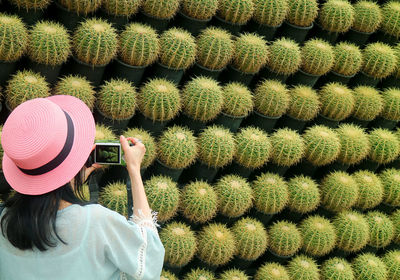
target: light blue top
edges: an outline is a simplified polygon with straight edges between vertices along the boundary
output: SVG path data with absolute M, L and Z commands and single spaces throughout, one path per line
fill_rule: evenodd
M 117 213 L 99 205 L 90 205 L 84 206 L 72 205 L 57 212 L 56 227 L 59 235 L 68 244 L 65 245 L 58 241 L 57 246 L 41 253 L 38 249 L 24 251 L 14 248 L 0 232 L 0 280 L 105 280 L 128 279 L 159 280 L 164 258 L 164 249 L 153 223 L 147 219 L 136 218 L 131 221 Z

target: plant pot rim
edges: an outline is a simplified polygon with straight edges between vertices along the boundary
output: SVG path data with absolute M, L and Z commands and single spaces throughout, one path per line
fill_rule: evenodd
M 220 15 L 215 14 L 214 17 L 223 22 L 234 26 L 242 26 L 246 25 L 246 23 L 242 24 L 238 24 L 227 21 L 219 16 Z
M 265 26 L 271 28 L 278 28 L 282 26 L 283 22 L 283 21 L 278 25 L 277 26 L 273 26 L 261 23 L 260 23 L 254 19 L 251 19 L 254 23 L 259 25 L 260 26 Z
M 211 69 L 207 67 L 203 66 L 196 61 L 195 64 L 198 67 L 204 70 L 206 70 L 210 72 L 221 72 L 226 69 L 226 66 L 222 67 L 224 68 L 218 69 Z
M 267 250 L 274 256 L 280 258 L 288 259 L 294 256 L 295 254 L 290 255 L 286 256 L 282 256 L 275 253 L 270 249 Z
M 304 71 L 303 71 L 300 67 L 298 71 L 307 76 L 312 77 L 321 77 L 321 75 L 316 75 L 308 73 Z
M 259 72 L 247 73 L 242 71 L 238 69 L 233 65 L 232 64 L 228 64 L 228 66 L 226 67 L 231 68 L 239 73 L 241 73 L 243 75 L 254 75 L 258 73 Z
M 282 117 L 282 115 L 277 117 L 271 117 L 258 112 L 259 111 L 253 110 L 253 114 L 254 113 L 259 116 L 265 118 L 269 119 L 276 120 Z
M 347 76 L 336 72 L 332 70 L 330 72 L 334 74 L 335 75 L 340 76 L 338 77 L 349 78 L 353 78 L 357 73 L 354 74 L 350 76 Z
M 361 70 L 358 74 L 360 74 L 360 73 L 365 76 L 372 79 L 377 80 L 381 80 L 384 78 L 380 79 L 382 78 L 377 78 L 370 75 Z
M 339 122 L 343 120 L 338 120 L 332 119 L 326 116 L 325 116 L 321 113 L 320 112 L 319 116 L 330 121 L 335 122 Z
M 159 123 L 161 124 L 166 123 L 172 120 L 173 118 L 169 120 L 159 121 L 161 120 L 154 120 L 144 115 L 143 112 L 142 113 L 139 109 L 139 114 L 143 116 L 146 120 L 151 121 L 153 123 Z
M 119 63 L 126 67 L 134 69 L 143 69 L 149 66 L 150 65 L 141 66 L 131 65 L 124 62 L 118 57 L 116 57 L 115 60 Z
M 170 21 L 174 16 L 174 14 L 172 17 L 168 18 L 159 18 L 154 16 L 147 13 L 142 9 L 141 8 L 140 13 L 141 13 L 146 16 L 150 18 L 152 18 L 158 20 Z
M 228 117 L 235 119 L 241 119 L 246 117 L 248 115 L 240 116 L 235 116 L 228 114 L 223 111 L 221 111 L 220 114 L 222 114 Z
M 311 25 L 306 27 L 302 26 L 295 25 L 285 20 L 284 23 L 290 26 L 298 29 L 309 30 L 313 28 L 314 24 L 314 22 L 311 23 Z
M 130 120 L 134 115 L 133 113 L 130 117 L 121 119 L 115 119 L 104 114 L 98 107 L 98 105 L 96 101 L 95 108 L 100 115 L 105 118 L 109 119 L 113 121 L 117 121 L 117 122 Z
M 179 169 L 173 168 L 170 167 L 166 165 L 162 162 L 160 162 L 162 161 L 158 159 L 160 158 L 157 158 L 154 160 L 158 162 L 156 163 L 158 163 L 164 167 L 172 170 L 177 170 L 175 171 L 179 170 L 183 170 L 184 168 Z
M 351 118 L 353 118 L 359 121 L 361 121 L 370 122 L 374 120 L 378 117 L 379 117 L 379 115 L 374 118 L 370 120 L 364 120 L 357 117 L 352 114 L 348 117 Z
M 72 56 L 73 60 L 80 64 L 85 66 L 95 68 L 100 68 L 105 67 L 110 63 L 108 63 L 101 65 L 89 64 L 78 59 L 75 55 L 74 53 Z
M 128 19 L 132 16 L 138 12 L 139 11 L 135 11 L 137 12 L 129 15 L 123 15 L 111 14 L 106 11 L 102 5 L 99 9 L 100 11 L 104 13 L 104 15 L 106 15 L 110 17 L 117 18 L 121 18 Z
M 194 18 L 186 14 L 181 11 L 178 11 L 178 14 L 184 17 L 185 18 L 186 18 L 193 21 L 205 23 L 209 22 L 212 18 L 212 16 L 209 18 L 205 20 L 201 20 L 201 19 Z
M 352 28 L 350 28 L 349 31 L 351 31 L 362 34 L 369 35 L 373 35 L 371 34 L 375 33 L 375 31 L 373 32 L 364 32 L 356 30 Z
M 296 118 L 288 114 L 286 114 L 286 116 L 291 118 L 297 121 L 302 122 L 307 122 L 312 120 L 316 118 L 315 117 L 309 120 L 305 120 Z

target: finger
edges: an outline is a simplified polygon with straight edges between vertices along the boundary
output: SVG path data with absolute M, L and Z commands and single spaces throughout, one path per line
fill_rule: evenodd
M 96 144 L 94 144 L 91 151 L 94 151 L 96 147 Z
M 122 147 L 124 151 L 128 149 L 129 148 L 129 144 L 126 138 L 122 135 L 120 137 L 120 142 Z
M 135 145 L 139 142 L 141 141 L 137 141 L 139 140 L 133 137 L 127 137 L 127 140 L 131 141 L 133 145 L 134 144 Z

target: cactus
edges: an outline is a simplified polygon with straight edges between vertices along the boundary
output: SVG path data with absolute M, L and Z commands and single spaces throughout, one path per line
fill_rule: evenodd
M 388 45 L 380 42 L 376 42 L 367 45 L 363 50 L 363 62 L 362 71 L 368 75 L 377 79 L 382 79 L 392 74 L 394 71 L 398 62 L 396 55 L 393 49 Z
M 219 210 L 222 215 L 232 218 L 241 216 L 252 207 L 253 203 L 253 191 L 248 182 L 243 178 L 236 175 L 226 175 L 219 179 L 214 186 L 215 192 L 217 193 L 219 204 Z
M 198 149 L 197 148 L 196 139 L 191 131 L 185 127 L 173 126 L 164 131 L 158 141 L 158 157 L 160 161 L 166 165 L 171 168 L 178 169 L 182 169 L 188 166 L 194 162 L 196 158 Z
M 96 125 L 95 141 L 108 140 L 117 140 L 117 138 L 113 131 L 108 127 L 98 123 Z
M 1 61 L 13 62 L 18 60 L 25 52 L 27 48 L 28 44 L 28 32 L 24 24 L 20 18 L 14 15 L 9 15 L 0 13 L 0 58 Z
M 39 74 L 29 70 L 22 70 L 24 71 L 19 71 L 13 75 L 9 81 L 5 91 L 6 95 L 6 100 L 5 102 L 9 109 L 12 110 L 19 105 L 24 102 L 31 99 L 38 98 L 44 98 L 50 96 L 50 92 L 49 86 L 43 77 Z
M 220 274 L 219 280 L 230 280 L 234 279 L 235 280 L 249 280 L 250 278 L 244 272 L 237 269 L 229 269 Z
M 254 5 L 252 0 L 219 0 L 218 10 L 217 12 L 218 16 L 228 22 L 239 25 L 244 25 L 252 17 L 254 10 Z
M 320 275 L 318 266 L 315 260 L 311 258 L 304 255 L 299 255 L 295 257 L 288 263 L 287 267 L 289 275 L 291 279 L 302 280 L 318 280 L 320 279 Z
M 197 63 L 207 68 L 214 70 L 219 70 L 225 68 L 228 64 L 232 58 L 234 50 L 234 43 L 232 39 L 230 33 L 223 29 L 212 27 L 210 27 L 203 30 L 197 38 L 196 44 L 197 48 Z
M 382 18 L 381 29 L 385 34 L 390 35 L 396 38 L 400 38 L 400 3 L 397 1 L 387 1 L 383 6 L 381 12 L 382 10 Z
M 214 119 L 219 114 L 223 107 L 224 103 L 224 98 L 223 91 L 221 87 L 218 82 L 210 78 L 202 77 L 197 77 L 186 84 L 182 92 L 182 97 L 183 109 L 185 113 L 190 117 L 196 120 L 203 122 L 207 122 Z
M 396 209 L 398 210 L 393 211 L 390 217 L 391 220 L 393 224 L 394 228 L 394 230 L 393 243 L 398 244 L 400 244 L 400 209 Z
M 309 121 L 315 118 L 319 112 L 321 103 L 320 104 L 319 98 L 315 90 L 308 86 L 299 85 L 292 88 L 289 92 L 290 97 L 290 101 L 289 106 L 287 110 L 287 114 L 293 118 L 305 121 Z
M 284 179 L 280 176 L 276 174 L 270 173 L 264 173 L 259 176 L 252 183 L 253 193 L 257 195 L 254 196 L 254 205 L 257 210 L 262 213 L 267 214 L 274 214 L 278 213 L 284 209 L 288 203 L 289 197 L 288 188 L 287 184 Z
M 196 240 L 195 233 L 186 224 L 179 222 L 173 222 L 166 225 L 166 227 L 161 230 L 160 235 L 160 239 L 165 249 L 165 253 L 164 262 L 165 262 L 174 267 L 182 267 L 186 265 L 193 257 L 196 251 Z
M 285 85 L 278 81 L 274 80 L 265 80 L 256 87 L 254 94 L 254 109 L 259 113 L 269 117 L 279 117 L 283 115 L 287 110 L 289 106 L 290 100 L 290 96 L 288 90 Z
M 180 193 L 178 188 L 177 183 L 173 182 L 169 177 L 163 176 L 154 176 L 145 181 L 144 187 L 149 204 L 151 209 L 158 212 L 158 221 L 165 222 L 174 217 L 177 212 L 179 204 L 180 198 Z
M 301 49 L 302 60 L 301 69 L 305 72 L 309 74 L 314 75 L 321 76 L 330 71 L 333 66 L 334 62 L 334 54 L 333 47 L 327 42 L 321 39 L 312 39 L 304 43 L 304 45 Z
M 326 84 L 320 89 L 319 94 L 320 99 L 321 103 L 321 114 L 326 117 L 337 121 L 341 121 L 350 116 L 353 111 L 355 102 L 353 95 L 353 91 L 346 86 L 335 82 Z M 337 1 L 343 1 L 339 0 Z
M 123 135 L 126 137 L 133 137 L 139 139 L 144 145 L 146 149 L 146 151 L 143 159 L 141 163 L 141 168 L 144 169 L 148 167 L 153 163 L 157 156 L 157 150 L 155 140 L 150 134 L 150 133 L 144 130 L 145 129 L 135 128 L 130 128 L 125 131 Z
M 215 15 L 218 8 L 218 0 L 183 0 L 181 4 L 181 8 L 183 13 L 193 18 L 200 20 L 209 20 Z
M 366 214 L 366 218 L 368 222 L 370 230 L 370 239 L 368 243 L 371 246 L 377 248 L 381 248 L 385 247 L 390 244 L 394 236 L 394 226 L 392 222 L 388 216 L 378 211 L 371 211 Z
M 106 81 L 101 87 L 98 93 L 96 107 L 101 112 L 106 116 L 111 119 L 119 120 L 128 119 L 134 115 L 136 107 L 136 90 L 129 81 L 116 79 L 111 79 L 110 81 Z
M 356 256 L 353 260 L 352 264 L 355 277 L 356 280 L 387 280 L 387 270 L 386 266 L 382 260 L 378 257 L 370 253 L 367 253 Z
M 366 86 L 359 86 L 353 89 L 353 96 L 355 100 L 355 104 L 353 114 L 354 117 L 360 120 L 370 121 L 376 118 L 380 114 L 383 109 L 384 104 L 384 100 L 378 90 L 372 87 Z
M 357 183 L 352 176 L 344 172 L 340 171 L 335 171 L 326 176 L 321 183 L 322 203 L 326 209 L 337 212 L 349 209 L 356 204 L 358 198 L 359 192 L 359 187 Z
M 233 257 L 236 251 L 236 241 L 234 236 L 232 232 L 224 225 L 216 223 L 212 223 L 204 226 L 200 232 L 198 232 L 198 247 L 197 256 L 204 262 L 210 265 L 215 266 L 220 266 L 225 264 L 229 262 Z
M 101 205 L 119 213 L 120 214 L 126 217 L 128 216 L 128 200 L 127 195 L 126 184 L 121 182 L 115 182 L 109 184 L 103 188 L 101 192 L 99 193 L 99 197 L 98 201 Z
M 196 57 L 196 45 L 194 37 L 190 33 L 185 30 L 178 28 L 171 28 L 163 33 L 160 38 L 160 62 L 164 65 L 170 68 L 175 69 L 186 69 L 190 67 L 195 61 Z
M 353 24 L 351 28 L 354 30 L 365 33 L 372 33 L 376 31 L 379 27 L 381 23 L 382 19 L 382 15 L 381 10 L 378 4 L 374 2 L 365 0 L 361 0 L 354 4 L 354 20 Z
M 147 66 L 151 64 L 157 60 L 159 54 L 160 48 L 159 43 L 158 36 L 155 30 L 148 26 L 138 23 L 131 23 L 125 27 L 119 38 L 119 49 L 118 53 L 119 57 L 124 63 L 135 66 Z
M 83 0 L 85 1 L 79 0 L 59 0 L 60 3 L 70 11 L 73 11 L 80 15 L 82 15 L 86 16 L 87 14 L 95 12 L 101 5 L 103 1 L 101 0 Z
M 255 34 L 249 33 L 245 33 L 239 35 L 234 43 L 235 50 L 232 63 L 234 67 L 245 73 L 252 74 L 256 73 L 267 63 L 269 55 L 269 51 L 266 42 L 262 37 Z
M 372 161 L 382 164 L 388 163 L 396 159 L 399 154 L 400 150 L 400 143 L 395 134 L 391 131 L 387 129 L 376 128 L 370 132 L 369 137 L 371 145 L 371 151 L 369 156 Z
M 370 144 L 369 140 L 368 135 L 363 129 L 355 125 L 351 124 L 341 124 L 336 130 L 340 143 L 340 152 L 338 157 L 338 161 L 344 164 L 354 165 L 358 163 L 368 156 L 370 151 Z
M 180 4 L 181 0 L 164 0 L 160 1 L 156 0 L 145 0 L 142 5 L 142 8 L 145 13 L 153 17 L 160 19 L 172 19 L 176 14 L 179 9 Z
M 324 30 L 331 32 L 343 33 L 348 31 L 352 25 L 354 20 L 354 14 L 355 12 L 353 6 L 346 0 L 329 0 L 323 4 L 319 12 L 319 22 Z
M 321 278 L 324 280 L 354 280 L 354 274 L 351 266 L 345 259 L 337 258 L 336 257 L 327 260 L 322 264 L 320 272 L 321 274 Z
M 239 117 L 246 117 L 253 109 L 254 104 L 253 99 L 252 93 L 247 87 L 240 83 L 232 82 L 226 84 L 223 88 L 224 103 L 222 111 L 227 114 L 232 116 Z
M 383 200 L 385 203 L 395 207 L 399 207 L 400 205 L 400 170 L 392 168 L 388 169 L 385 169 L 380 175 L 381 183 L 382 181 L 384 191 L 383 192 Z
M 55 86 L 54 91 L 54 95 L 70 95 L 78 98 L 82 100 L 92 111 L 95 103 L 95 95 L 96 93 L 93 87 L 87 79 L 80 76 L 71 75 L 60 78 Z
M 352 76 L 356 74 L 360 70 L 362 66 L 362 54 L 360 48 L 354 44 L 349 43 L 345 42 L 341 42 L 337 44 L 333 47 L 334 54 L 334 61 L 333 65 L 332 70 L 337 73 L 346 76 Z
M 204 223 L 210 221 L 217 214 L 218 206 L 218 199 L 217 195 L 212 186 L 205 182 L 201 181 L 197 181 L 186 185 L 182 193 L 181 198 L 181 211 L 185 218 L 187 218 L 190 222 L 195 223 Z
M 299 45 L 295 42 L 292 39 L 281 38 L 276 40 L 270 45 L 269 49 L 270 53 L 270 57 L 267 65 L 270 70 L 276 73 L 286 75 L 290 75 L 296 72 L 300 68 L 301 60 L 301 54 Z
M 396 88 L 386 88 L 382 93 L 383 105 L 383 109 L 381 112 L 381 116 L 386 119 L 389 120 L 396 121 L 396 122 L 400 120 L 400 89 Z
M 396 250 L 392 251 L 389 251 L 384 255 L 382 259 L 385 264 L 387 268 L 388 276 L 387 280 L 393 280 L 400 279 L 400 251 Z
M 311 163 L 316 166 L 321 166 L 326 165 L 336 160 L 339 155 L 341 147 L 340 142 L 338 135 L 334 130 L 324 126 L 320 125 L 316 125 L 309 128 L 304 132 L 303 137 L 306 147 L 306 153 L 305 158 Z
M 320 203 L 321 197 L 320 191 L 316 182 L 312 178 L 301 175 L 290 179 L 288 183 L 289 198 L 288 205 L 290 210 L 298 213 L 305 214 L 310 212 L 314 210 L 318 207 Z
M 215 275 L 211 272 L 207 270 L 199 268 L 194 268 L 196 269 L 192 269 L 189 273 L 187 273 L 183 279 L 184 280 L 216 280 Z
M 336 246 L 340 249 L 346 252 L 356 252 L 360 250 L 368 244 L 369 238 L 369 226 L 367 221 L 363 215 L 357 212 L 353 211 L 344 211 L 337 214 L 333 221 L 333 224 L 336 230 L 337 240 Z
M 281 256 L 291 256 L 297 253 L 301 247 L 302 243 L 302 237 L 300 232 L 296 225 L 290 222 L 282 220 L 274 223 L 269 229 L 269 249 L 275 254 Z
M 268 238 L 266 230 L 263 224 L 257 220 L 252 218 L 242 218 L 233 225 L 232 230 L 237 242 L 237 256 L 242 259 L 251 261 L 255 260 L 262 255 L 265 251 L 267 247 L 268 243 Z
M 181 108 L 181 99 L 179 90 L 174 83 L 165 79 L 156 79 L 158 78 L 148 80 L 145 85 L 141 86 L 140 93 L 137 97 L 138 99 L 138 107 L 141 112 L 145 117 L 154 121 L 158 121 L 162 122 L 171 120 L 178 114 Z
M 383 198 L 383 193 L 384 191 L 382 183 L 380 179 L 377 175 L 372 172 L 365 170 L 360 170 L 352 174 L 353 178 L 357 183 L 359 187 L 359 194 L 358 199 L 355 205 L 358 208 L 364 210 L 368 209 L 373 208 L 380 204 Z
M 280 166 L 286 166 L 288 167 L 297 164 L 302 158 L 304 154 L 305 146 L 304 142 L 301 136 L 295 131 L 287 128 L 286 128 L 276 130 L 270 137 L 270 140 L 272 148 L 271 155 L 271 161 Z
M 318 15 L 318 2 L 315 0 L 288 0 L 288 13 L 286 19 L 289 22 L 294 25 L 305 27 L 310 27 L 313 22 Z
M 77 197 L 83 201 L 85 202 L 89 202 L 90 200 L 90 192 L 89 187 L 86 183 L 82 185 L 81 190 L 82 191 L 77 191 L 77 189 L 74 189 L 74 193 L 76 197 Z M 1 133 L 0 135 L 1 137 Z
M 51 2 L 51 0 L 10 0 L 10 3 L 16 6 L 20 9 L 23 9 L 27 11 L 30 10 L 42 10 L 48 7 Z
M 210 167 L 217 168 L 222 167 L 226 165 L 232 161 L 235 153 L 236 147 L 234 136 L 229 130 L 220 126 L 213 125 L 209 126 L 200 133 L 198 139 L 199 150 L 198 159 L 203 163 Z
M 285 267 L 277 263 L 267 263 L 259 267 L 257 271 L 254 279 L 257 280 L 289 280 L 289 276 L 287 271 Z
M 257 0 L 253 0 L 254 6 L 253 20 L 261 25 L 265 25 L 269 26 L 276 27 L 280 26 L 286 17 L 288 9 L 288 5 L 287 0 L 275 0 L 271 1 Z
M 118 16 L 122 16 L 129 17 L 137 13 L 139 9 L 142 4 L 142 0 L 129 0 L 131 1 L 123 0 L 108 0 L 102 2 L 102 6 L 107 13 L 108 14 Z
M 271 149 L 271 145 L 267 134 L 261 130 L 257 128 L 253 127 L 247 127 L 242 129 L 237 133 L 235 137 L 237 145 L 237 149 L 234 158 L 237 163 L 247 168 L 255 169 L 260 167 L 265 164 L 268 160 L 270 156 Z
M 178 280 L 178 278 L 172 273 L 168 271 L 164 270 L 162 270 L 160 278 L 160 280 Z
M 77 58 L 81 61 L 91 65 L 106 65 L 114 58 L 117 53 L 118 40 L 116 31 L 111 24 L 106 21 L 94 18 L 81 22 L 75 31 L 73 37 L 73 51 Z

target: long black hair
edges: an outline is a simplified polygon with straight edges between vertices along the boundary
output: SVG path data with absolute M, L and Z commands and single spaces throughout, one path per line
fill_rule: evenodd
M 42 195 L 27 195 L 16 193 L 6 200 L 4 205 L 7 209 L 0 222 L 1 231 L 4 237 L 8 239 L 13 246 L 22 250 L 29 250 L 35 247 L 41 251 L 45 251 L 50 247 L 56 247 L 56 239 L 66 244 L 57 233 L 56 226 L 56 218 L 60 205 L 61 200 L 74 204 L 84 205 L 88 203 L 83 202 L 83 192 L 82 188 L 83 182 L 83 169 L 74 177 L 74 182 L 75 192 L 69 182 L 58 189 Z

